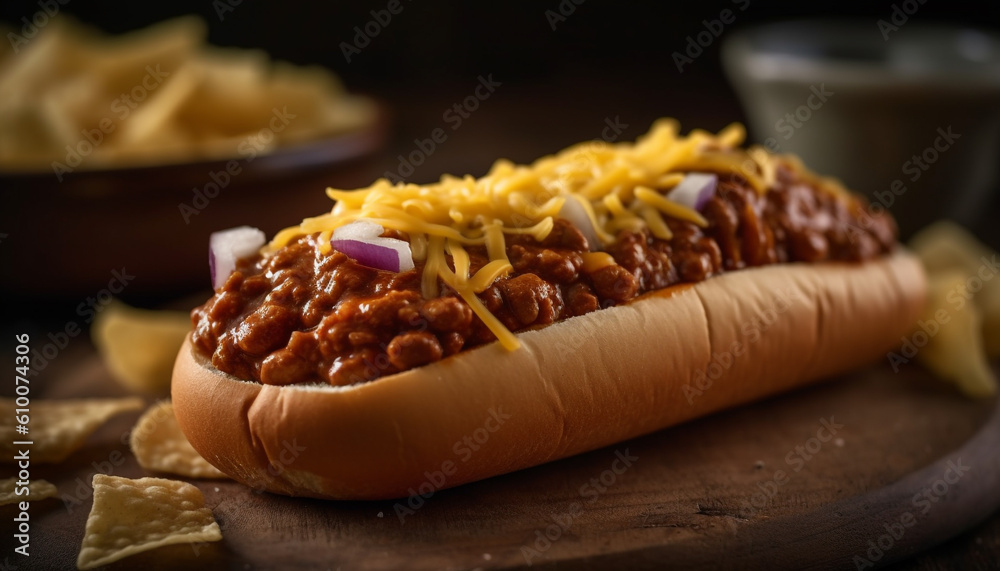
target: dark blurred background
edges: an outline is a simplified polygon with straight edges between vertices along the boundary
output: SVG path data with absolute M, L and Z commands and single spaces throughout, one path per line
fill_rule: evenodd
M 181 185 L 159 213 L 148 208 L 141 212 L 169 230 L 154 236 L 158 251 L 95 220 L 131 198 L 118 198 L 87 213 L 68 213 L 84 220 L 84 230 L 62 240 L 63 248 L 43 247 L 53 258 L 32 254 L 20 259 L 4 258 L 64 227 L 45 202 L 37 211 L 16 210 L 9 201 L 0 205 L 26 232 L 0 225 L 0 263 L 7 285 L 1 285 L 6 331 L 28 331 L 41 343 L 68 324 L 84 323 L 77 308 L 102 288 L 111 271 L 134 264 L 89 244 L 88 236 L 104 233 L 162 264 L 178 263 L 198 278 L 193 282 L 176 270 L 177 282 L 142 273 L 120 296 L 136 305 L 187 309 L 207 298 L 210 286 L 205 253 L 208 233 L 243 222 L 258 225 L 270 233 L 330 206 L 321 190 L 326 184 L 362 186 L 389 172 L 416 183 L 434 181 L 443 173 L 482 175 L 499 156 L 523 163 L 579 141 L 593 139 L 635 140 L 660 116 L 679 118 L 684 132 L 696 127 L 715 131 L 734 121 L 747 122 L 750 116 L 722 67 L 721 48 L 734 33 L 772 22 L 806 18 L 834 22 L 847 19 L 860 25 L 859 39 L 880 44 L 884 42 L 879 22 L 907 21 L 892 36 L 895 40 L 920 25 L 970 26 L 1000 34 L 1000 1 L 899 0 L 802 2 L 762 0 L 603 2 L 596 0 L 512 0 L 494 3 L 398 0 L 399 7 L 383 25 L 391 0 L 340 2 L 214 0 L 159 2 L 88 0 L 41 0 L 112 35 L 135 30 L 181 15 L 199 14 L 208 25 L 211 44 L 264 50 L 275 59 L 325 66 L 339 75 L 350 90 L 378 98 L 390 114 L 386 145 L 344 177 L 295 183 L 314 206 L 287 208 L 292 214 L 262 213 L 232 188 L 190 226 L 182 225 L 175 204 L 189 198 L 193 184 Z M 954 215 L 983 240 L 1000 247 L 998 187 L 961 212 L 950 209 L 960 191 L 939 178 L 934 186 L 912 191 L 890 208 L 910 232 L 933 217 Z M 829 144 L 831 149 L 846 149 L 863 137 L 917 152 L 933 143 L 934 127 L 912 140 L 898 140 L 903 127 L 923 113 L 908 111 L 897 118 L 898 127 L 862 136 L 848 128 Z M 976 549 L 995 557 L 997 538 L 982 548 L 969 536 L 920 565 L 919 569 L 962 568 L 963 554 Z M 0 20 L 18 30 L 41 9 L 39 0 L 1 0 Z M 897 103 L 937 97 L 925 84 L 922 94 L 907 86 L 883 99 L 879 113 L 889 113 Z M 468 99 L 484 81 L 493 87 L 456 129 L 454 106 Z M 406 157 L 425 144 L 436 128 L 449 134 L 406 173 L 401 166 Z M 29 276 L 47 266 L 61 277 L 41 280 L 56 287 L 43 293 L 27 280 L 14 287 L 14 276 Z M 891 176 L 863 176 L 856 188 L 870 195 L 890 188 Z M 968 137 L 948 156 L 974 157 L 980 150 Z M 197 255 L 189 255 L 171 242 L 183 234 L 193 236 Z M 838 107 L 815 111 L 817 116 L 845 112 L 849 97 L 838 93 Z M 762 143 L 776 131 L 750 127 L 750 139 Z M 796 143 L 821 126 L 818 118 L 796 133 Z M 994 177 L 1000 157 L 997 152 L 976 163 L 992 166 Z M 791 111 L 810 94 L 807 86 L 791 107 L 782 102 L 777 109 Z M 0 183 L 0 196 L 6 201 L 18 190 Z M 67 350 L 90 351 L 82 335 Z M 200 186 L 209 181 L 205 166 L 194 171 Z M 293 194 L 292 184 L 282 181 L 273 192 Z M 91 269 L 95 274 L 82 281 L 72 268 Z M 900 161 L 890 161 L 888 172 L 900 172 Z M 243 212 L 270 217 L 266 222 L 253 220 Z M 136 196 L 146 191 L 145 181 L 134 188 Z M 935 126 L 947 126 L 948 110 Z M 957 566 L 937 566 L 950 558 Z M 59 357 L 69 368 L 76 361 Z M 952 87 L 946 77 L 939 87 Z
M 210 232 L 247 222 L 271 233 L 330 206 L 322 187 L 357 188 L 387 174 L 411 182 L 431 182 L 445 173 L 482 175 L 497 157 L 524 163 L 584 139 L 635 140 L 658 116 L 679 118 L 684 132 L 696 127 L 715 131 L 734 121 L 748 123 L 752 142 L 779 141 L 781 152 L 798 152 L 821 173 L 839 176 L 868 196 L 887 191 L 906 158 L 931 144 L 937 128 L 955 123 L 960 134 L 977 127 L 986 138 L 966 135 L 944 161 L 889 208 L 900 222 L 904 238 L 938 216 L 955 217 L 992 245 L 999 246 L 996 154 L 1000 152 L 1000 82 L 987 90 L 985 106 L 995 109 L 990 119 L 962 99 L 936 93 L 938 87 L 958 94 L 974 91 L 946 77 L 884 89 L 870 106 L 864 86 L 851 90 L 825 76 L 784 80 L 782 97 L 764 95 L 765 105 L 744 105 L 723 67 L 722 46 L 742 33 L 769 23 L 808 18 L 825 25 L 850 20 L 856 28 L 833 40 L 859 41 L 876 50 L 921 43 L 920 26 L 975 27 L 990 34 L 1000 32 L 1000 2 L 939 2 L 932 0 L 809 2 L 754 0 L 613 3 L 594 0 L 489 3 L 388 0 L 316 3 L 293 0 L 266 3 L 235 0 L 157 3 L 40 0 L 111 35 L 136 30 L 180 15 L 197 14 L 208 24 L 208 40 L 215 45 L 265 50 L 274 59 L 325 66 L 339 75 L 350 91 L 371 95 L 383 103 L 389 118 L 386 143 L 351 170 L 297 181 L 282 179 L 261 193 L 289 201 L 284 212 L 262 204 L 250 191 L 229 189 L 189 226 L 180 226 L 175 206 L 208 181 L 206 166 L 193 169 L 194 181 L 139 174 L 124 185 L 147 190 L 71 208 L 61 202 L 70 187 L 55 184 L 51 172 L 6 188 L 8 240 L 0 254 L 4 265 L 21 266 L 39 257 L 36 251 L 58 248 L 31 238 L 33 221 L 55 216 L 49 224 L 62 228 L 80 218 L 106 229 L 106 240 L 89 248 L 91 256 L 60 260 L 61 269 L 7 286 L 24 299 L 35 297 L 47 307 L 60 295 L 72 302 L 107 280 L 107 269 L 126 263 L 144 275 L 122 295 L 127 300 L 150 306 L 208 286 L 200 254 Z M 39 0 L 6 0 L 0 4 L 0 19 L 18 32 L 43 9 Z M 813 87 L 823 85 L 837 92 L 835 104 L 813 111 L 802 107 Z M 779 135 L 783 113 L 797 111 L 813 114 L 787 143 Z M 850 156 L 862 161 L 881 151 L 892 157 L 858 172 L 823 160 Z M 144 257 L 169 260 L 185 270 L 158 275 L 134 260 Z M 915 61 L 932 58 L 938 47 L 927 45 Z M 448 140 L 431 144 L 434 130 L 443 128 Z M 846 59 L 865 64 L 866 54 L 846 53 Z M 150 196 L 148 204 L 125 204 L 141 194 Z M 112 253 L 109 244 L 123 244 L 133 251 Z M 940 107 L 940 117 L 926 118 L 928 106 Z M 150 222 L 135 231 L 136 212 Z M 490 86 L 481 99 L 472 97 L 483 83 Z M 26 196 L 37 196 L 36 204 L 16 205 Z M 52 198 L 41 198 L 42 186 L 52 187 Z M 52 203 L 63 205 L 61 214 L 49 214 Z M 120 220 L 132 221 L 132 228 L 114 226 Z M 254 173 L 236 181 L 252 185 Z M 455 110 L 471 100 L 476 109 Z M 989 48 L 1000 55 L 1000 39 Z M 87 225 L 76 234 L 93 235 Z M 15 304 L 31 313 L 35 305 Z M 149 189 L 154 181 L 169 189 Z M 978 182 L 974 194 L 967 179 Z M 813 154 L 803 152 L 812 140 Z
M 337 72 L 351 89 L 373 94 L 392 104 L 400 153 L 412 147 L 412 139 L 440 124 L 443 111 L 472 92 L 479 75 L 490 74 L 503 85 L 443 148 L 420 167 L 412 178 L 419 181 L 436 179 L 444 170 L 481 174 L 498 154 L 523 162 L 576 141 L 599 137 L 605 118 L 618 116 L 628 127 L 621 137 L 628 140 L 645 131 L 654 118 L 667 115 L 681 119 L 684 128 L 718 129 L 733 121 L 746 119 L 733 91 L 723 76 L 719 55 L 720 41 L 715 41 L 679 73 L 671 55 L 685 50 L 687 38 L 705 30 L 702 20 L 717 20 L 724 9 L 734 10 L 736 21 L 723 27 L 722 38 L 744 26 L 777 20 L 810 17 L 829 19 L 849 17 L 870 22 L 872 35 L 878 36 L 877 20 L 888 20 L 901 1 L 804 2 L 755 0 L 680 2 L 615 2 L 556 0 L 491 3 L 399 0 L 403 9 L 348 63 L 340 43 L 353 43 L 356 32 L 372 19 L 371 10 L 385 10 L 388 0 L 352 2 L 256 2 L 231 0 L 128 3 L 99 0 L 68 2 L 61 10 L 113 34 L 134 30 L 180 14 L 200 14 L 208 24 L 212 44 L 264 49 L 274 57 L 300 64 L 321 64 Z M 912 21 L 964 24 L 991 29 L 1000 28 L 1000 2 L 947 2 L 910 0 L 917 8 Z M 15 25 L 38 10 L 37 0 L 5 0 L 0 6 L 0 19 Z
M 680 83 L 670 53 L 683 49 L 685 37 L 701 31 L 701 19 L 715 19 L 726 7 L 740 13 L 724 33 L 755 23 L 810 17 L 835 19 L 849 17 L 871 21 L 872 30 L 878 34 L 877 19 L 888 20 L 895 6 L 918 5 L 913 21 L 953 23 L 1000 29 L 1000 3 L 990 1 L 944 2 L 909 0 L 806 2 L 763 0 L 711 0 L 696 2 L 602 2 L 598 0 L 513 0 L 498 4 L 420 0 L 399 0 L 403 9 L 357 58 L 347 64 L 338 44 L 353 39 L 355 26 L 362 26 L 372 18 L 370 11 L 385 9 L 389 0 L 320 3 L 295 0 L 268 2 L 229 0 L 146 3 L 72 0 L 60 9 L 109 33 L 123 33 L 183 14 L 200 14 L 209 25 L 212 44 L 264 49 L 275 57 L 302 64 L 316 63 L 328 66 L 358 88 L 391 89 L 407 93 L 445 81 L 466 78 L 488 70 L 513 82 L 531 84 L 569 73 L 644 72 L 635 78 L 660 89 L 672 89 L 699 78 L 724 90 L 716 45 L 684 73 Z M 0 7 L 0 18 L 12 25 L 38 10 L 38 0 L 5 0 Z M 551 27 L 545 12 L 564 10 L 570 5 L 575 11 Z

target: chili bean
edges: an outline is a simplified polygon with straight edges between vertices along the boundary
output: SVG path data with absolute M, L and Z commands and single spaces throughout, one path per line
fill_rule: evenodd
M 263 384 L 280 385 L 285 385 L 308 381 L 313 374 L 314 366 L 296 355 L 287 349 L 281 349 L 270 354 L 261 362 L 260 379 Z
M 628 300 L 635 296 L 639 290 L 639 284 L 635 277 L 623 267 L 618 265 L 611 265 L 596 271 L 592 276 L 595 291 L 602 302 L 620 303 Z
M 722 255 L 724 268 L 728 270 L 735 270 L 744 266 L 742 258 L 740 240 L 738 231 L 739 219 L 731 204 L 716 195 L 706 203 L 703 212 L 710 225 L 710 231 L 717 242 Z
M 387 350 L 388 357 L 391 363 L 400 370 L 404 370 L 423 365 L 440 359 L 443 355 L 443 350 L 437 338 L 429 332 L 407 332 L 396 336 L 388 345 Z
M 449 296 L 432 299 L 425 302 L 422 306 L 420 312 L 423 317 L 427 319 L 429 326 L 436 331 L 445 333 L 465 330 L 471 322 L 473 317 L 471 309 L 465 303 L 454 297 Z
M 592 311 L 599 309 L 600 305 L 598 300 L 590 286 L 584 283 L 578 283 L 569 288 L 566 300 L 569 311 L 573 316 L 583 315 Z
M 286 344 L 292 332 L 298 323 L 298 317 L 293 309 L 283 305 L 267 304 L 260 307 L 246 318 L 233 333 L 234 340 L 239 348 L 251 355 L 264 355 L 281 346 Z
M 561 311 L 563 303 L 558 289 L 534 274 L 524 274 L 502 282 L 500 288 L 508 306 L 522 326 L 537 324 L 546 324 L 554 322 Z
M 439 336 L 440 343 L 442 347 L 444 356 L 446 356 L 454 354 L 460 351 L 466 342 L 465 338 L 456 331 L 453 331 Z
M 239 260 L 235 271 L 213 298 L 192 312 L 194 347 L 219 369 L 239 377 L 274 384 L 326 381 L 339 386 L 363 382 L 428 363 L 497 338 L 454 289 L 439 281 L 440 296 L 425 300 L 422 294 L 422 262 L 409 272 L 391 272 L 365 267 L 337 250 L 321 252 L 315 234 L 299 237 L 271 254 Z M 514 270 L 477 294 L 485 308 L 512 331 L 539 326 L 630 300 L 643 292 L 664 288 L 681 281 L 698 282 L 720 272 L 784 261 L 865 260 L 893 250 L 897 228 L 888 213 L 869 214 L 865 201 L 811 188 L 785 167 L 777 169 L 777 187 L 761 196 L 739 176 L 720 174 L 716 192 L 702 208 L 708 227 L 669 217 L 664 218 L 674 238 L 660 241 L 647 231 L 620 231 L 606 249 L 615 263 L 585 273 L 581 268 L 590 246 L 582 232 L 564 219 L 556 219 L 549 234 L 540 242 L 527 234 L 505 234 L 507 253 Z M 467 246 L 472 275 L 490 261 L 483 246 Z M 406 233 L 390 230 L 384 236 L 408 241 Z

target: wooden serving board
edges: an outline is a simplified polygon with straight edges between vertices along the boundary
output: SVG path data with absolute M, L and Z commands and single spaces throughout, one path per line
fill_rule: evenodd
M 995 402 L 971 402 L 938 385 L 917 368 L 895 373 L 878 366 L 838 380 L 558 462 L 444 491 L 414 501 L 332 502 L 260 494 L 230 481 L 196 481 L 224 531 L 222 543 L 172 546 L 137 555 L 108 567 L 114 569 L 279 569 L 297 567 L 328 569 L 451 569 L 531 567 L 588 568 L 856 568 L 860 556 L 879 566 L 904 558 L 967 529 L 1000 508 L 1000 409 Z M 63 499 L 39 501 L 31 506 L 31 558 L 10 559 L 9 534 L 0 537 L 4 555 L 18 570 L 73 568 L 91 503 L 89 482 L 97 470 L 130 477 L 145 476 L 124 443 L 138 413 L 115 418 L 90 438 L 85 447 L 59 466 L 34 465 L 31 476 L 55 482 Z M 124 395 L 94 356 L 86 353 L 35 390 L 34 398 Z M 10 464 L 2 464 L 0 478 L 14 474 Z M 13 506 L 4 506 L 0 515 L 7 522 Z

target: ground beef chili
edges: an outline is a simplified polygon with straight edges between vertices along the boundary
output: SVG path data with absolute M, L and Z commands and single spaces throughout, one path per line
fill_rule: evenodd
M 442 284 L 441 297 L 425 300 L 421 293 L 422 264 L 399 274 L 365 267 L 340 252 L 319 253 L 316 234 L 300 237 L 272 255 L 242 260 L 221 290 L 205 304 L 192 312 L 194 346 L 219 369 L 243 379 L 278 385 L 316 381 L 345 386 L 418 367 L 496 339 L 455 291 Z M 760 197 L 738 176 L 721 176 L 716 194 L 702 209 L 708 228 L 672 219 L 667 222 L 674 236 L 671 240 L 656 239 L 644 231 L 621 231 L 606 250 L 617 262 L 590 273 L 584 272 L 582 255 L 589 250 L 585 236 L 565 220 L 557 220 L 553 230 L 542 243 L 526 235 L 507 235 L 507 254 L 515 270 L 480 294 L 485 305 L 511 332 L 532 328 L 625 302 L 645 292 L 677 284 L 701 281 L 718 273 L 774 263 L 867 260 L 893 250 L 896 229 L 889 215 L 868 215 L 864 203 L 854 199 L 846 201 L 796 181 L 790 172 L 781 170 L 776 187 Z M 483 248 L 469 247 L 473 273 L 489 261 Z

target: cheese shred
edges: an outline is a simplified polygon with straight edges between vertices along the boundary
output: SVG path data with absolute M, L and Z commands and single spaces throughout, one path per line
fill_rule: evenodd
M 663 118 L 634 143 L 584 142 L 525 166 L 501 159 L 482 178 L 443 176 L 438 183 L 422 185 L 378 179 L 371 187 L 351 191 L 328 188 L 327 194 L 335 203 L 331 211 L 280 231 L 264 250 L 271 253 L 303 235 L 319 233 L 318 247 L 324 255 L 331 250 L 330 237 L 335 229 L 362 219 L 408 234 L 414 261 L 422 261 L 421 292 L 428 299 L 439 295 L 441 282 L 458 293 L 507 350 L 519 347 L 519 340 L 488 309 L 476 295 L 513 270 L 506 253 L 506 235 L 527 234 L 540 241 L 549 235 L 567 200 L 579 201 L 600 241 L 610 244 L 618 231 L 647 229 L 657 238 L 668 240 L 673 236 L 666 219 L 684 220 L 705 228 L 709 222 L 697 211 L 670 199 L 669 192 L 690 172 L 710 172 L 741 177 L 760 194 L 774 186 L 778 164 L 799 173 L 803 179 L 837 194 L 845 192 L 836 180 L 821 178 L 806 170 L 795 157 L 773 155 L 761 147 L 739 148 L 747 135 L 742 125 L 732 124 L 715 135 L 699 129 L 681 137 L 677 121 Z M 615 262 L 611 256 L 601 251 L 585 254 L 584 271 L 595 271 Z M 468 246 L 484 246 L 490 261 L 473 271 Z

